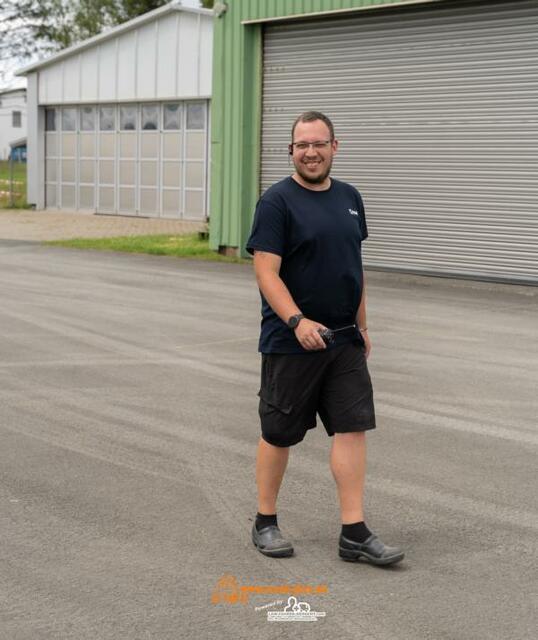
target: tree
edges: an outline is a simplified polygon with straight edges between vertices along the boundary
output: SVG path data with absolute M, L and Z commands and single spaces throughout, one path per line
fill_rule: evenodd
M 0 62 L 12 58 L 25 59 L 33 56 L 41 51 L 45 52 L 66 47 L 72 43 L 72 14 L 69 10 L 68 4 L 62 0 L 4 0 L 1 12 L 0 31 Z
M 200 5 L 202 8 L 211 9 L 212 9 L 214 4 L 214 0 L 198 0 L 200 1 Z
M 3 0 L 0 12 L 0 65 L 15 58 L 20 64 L 39 55 L 41 57 L 70 46 L 95 35 L 106 29 L 124 22 L 166 4 L 168 0 Z

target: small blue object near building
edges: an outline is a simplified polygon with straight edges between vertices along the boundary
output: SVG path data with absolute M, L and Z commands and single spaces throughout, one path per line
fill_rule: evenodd
M 10 143 L 10 154 L 9 159 L 13 161 L 20 162 L 26 162 L 27 158 L 27 138 L 21 138 Z

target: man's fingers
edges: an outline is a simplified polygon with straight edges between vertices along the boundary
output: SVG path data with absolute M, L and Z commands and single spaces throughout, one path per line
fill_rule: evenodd
M 317 350 L 326 348 L 325 344 L 319 335 L 311 334 L 312 335 L 305 336 L 303 340 L 302 345 L 305 349 L 310 350 Z
M 305 319 L 297 326 L 296 335 L 302 347 L 307 350 L 318 350 L 325 349 L 327 346 L 319 334 L 319 330 L 325 330 L 326 328 L 324 325 Z
M 322 349 L 326 348 L 325 342 L 323 340 L 319 334 L 320 333 L 314 333 L 316 334 L 312 334 L 309 338 L 309 344 L 311 345 L 312 349 Z

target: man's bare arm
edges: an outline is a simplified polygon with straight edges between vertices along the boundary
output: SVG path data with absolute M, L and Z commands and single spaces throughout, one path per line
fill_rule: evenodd
M 289 291 L 279 275 L 281 263 L 281 257 L 272 253 L 254 250 L 254 268 L 257 282 L 260 289 L 268 303 L 278 316 L 287 324 L 290 317 L 302 313 L 293 299 Z M 295 329 L 295 334 L 302 347 L 308 350 L 323 349 L 326 345 L 319 334 L 318 329 L 326 327 L 305 317 Z
M 367 325 L 366 306 L 367 302 L 366 291 L 366 279 L 363 273 L 363 288 L 361 300 L 357 313 L 356 320 L 358 327 L 365 342 L 366 352 L 367 359 L 371 350 L 371 345 L 367 329 Z
M 291 316 L 301 313 L 284 283 L 280 278 L 279 274 L 281 263 L 281 257 L 275 254 L 256 250 L 254 253 L 254 268 L 258 286 L 271 307 L 280 318 L 286 323 Z

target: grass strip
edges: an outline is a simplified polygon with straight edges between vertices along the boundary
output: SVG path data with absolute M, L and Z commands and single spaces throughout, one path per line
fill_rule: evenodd
M 27 167 L 26 163 L 18 162 L 14 162 L 13 167 L 13 183 L 12 187 L 13 193 L 13 197 L 11 201 L 10 196 L 10 192 L 11 174 L 9 161 L 0 161 L 0 208 L 5 209 L 9 208 L 20 209 L 30 208 L 26 199 L 26 173 Z
M 250 260 L 235 257 L 223 256 L 209 248 L 208 240 L 199 238 L 198 234 L 187 234 L 185 235 L 160 235 L 138 236 L 127 236 L 104 238 L 79 238 L 45 242 L 46 245 L 82 249 L 136 253 L 170 256 L 211 261 L 238 263 L 250 263 Z

